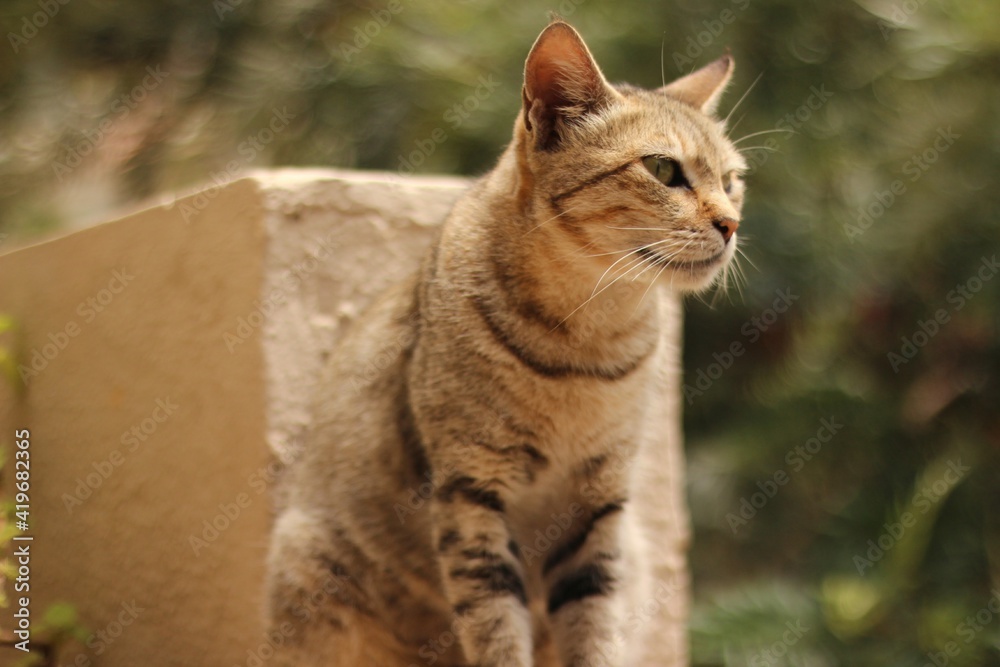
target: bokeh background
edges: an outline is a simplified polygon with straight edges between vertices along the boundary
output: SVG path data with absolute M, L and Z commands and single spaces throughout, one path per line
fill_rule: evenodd
M 547 0 L 460 0 L 456 2 L 295 0 L 4 0 L 0 8 L 5 43 L 0 46 L 0 250 L 214 181 L 229 182 L 252 168 L 276 165 L 319 165 L 419 173 L 479 174 L 490 168 L 508 138 L 519 101 L 523 57 L 553 9 L 581 30 L 609 78 L 654 87 L 732 49 L 738 73 L 722 110 L 732 127 L 752 166 L 742 234 L 745 282 L 686 304 L 685 395 L 695 606 L 692 619 L 693 664 L 700 666 L 791 665 L 1000 666 L 1000 224 L 1000 3 L 983 0 L 659 0 Z

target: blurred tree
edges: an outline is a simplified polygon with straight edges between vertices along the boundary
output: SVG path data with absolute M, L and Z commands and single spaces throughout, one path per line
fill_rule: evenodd
M 692 642 L 696 665 L 1000 665 L 1000 478 L 1000 265 L 1000 233 L 995 216 L 1000 200 L 1000 5 L 982 0 L 740 0 L 644 2 L 466 0 L 432 5 L 405 0 L 233 0 L 148 2 L 7 0 L 0 11 L 9 47 L 0 60 L 0 242 L 106 215 L 109 209 L 152 195 L 234 178 L 263 165 L 330 165 L 409 172 L 482 173 L 506 143 L 518 106 L 523 58 L 551 8 L 579 27 L 610 78 L 655 87 L 732 48 L 739 66 L 729 104 L 747 94 L 729 121 L 753 168 L 744 224 L 747 279 L 742 292 L 688 307 L 685 383 L 696 604 Z

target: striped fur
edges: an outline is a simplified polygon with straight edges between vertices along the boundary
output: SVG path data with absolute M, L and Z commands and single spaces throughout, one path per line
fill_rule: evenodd
M 323 667 L 436 665 L 490 667 L 617 667 L 631 664 L 642 638 L 623 625 L 622 610 L 637 603 L 646 574 L 642 538 L 631 508 L 632 468 L 640 442 L 656 366 L 661 361 L 659 299 L 646 296 L 657 285 L 688 291 L 709 286 L 734 253 L 743 187 L 737 175 L 745 166 L 712 113 L 732 70 L 728 56 L 658 91 L 608 84 L 578 34 L 558 20 L 543 31 L 527 59 L 523 100 L 512 142 L 496 166 L 457 203 L 419 275 L 381 299 L 331 355 L 307 448 L 286 472 L 270 555 L 270 614 L 275 629 L 290 628 L 274 664 Z M 352 381 L 385 349 L 387 340 L 411 343 L 377 378 L 352 392 Z M 665 186 L 642 162 L 649 156 L 674 159 L 684 183 Z

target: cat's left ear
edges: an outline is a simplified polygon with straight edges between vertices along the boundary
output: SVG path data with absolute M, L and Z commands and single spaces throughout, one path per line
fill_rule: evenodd
M 545 28 L 536 41 L 527 58 L 522 93 L 525 128 L 534 135 L 536 146 L 549 149 L 559 143 L 561 131 L 565 129 L 565 123 L 593 112 L 619 96 L 606 80 L 581 37 L 569 24 L 557 20 Z
M 657 90 L 701 110 L 705 114 L 714 114 L 734 71 L 734 61 L 731 55 L 727 54 L 715 61 Z

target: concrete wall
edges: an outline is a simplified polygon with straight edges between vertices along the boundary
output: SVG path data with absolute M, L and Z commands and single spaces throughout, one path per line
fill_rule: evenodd
M 24 379 L 21 392 L 0 386 L 0 445 L 9 446 L 15 429 L 31 429 L 31 610 L 36 624 L 49 603 L 72 602 L 93 634 L 90 645 L 72 645 L 59 656 L 61 665 L 139 666 L 248 665 L 267 648 L 262 626 L 263 559 L 267 546 L 274 459 L 293 450 L 308 420 L 307 408 L 320 364 L 339 333 L 383 288 L 412 270 L 465 181 L 448 178 L 398 178 L 384 175 L 310 170 L 287 170 L 261 173 L 54 240 L 0 255 L 0 310 L 19 322 L 18 335 L 0 340 L 16 345 Z M 683 507 L 676 368 L 664 370 L 668 388 L 662 418 L 670 439 L 646 482 L 662 551 L 658 576 L 671 587 L 670 601 L 656 612 L 657 631 L 671 665 L 685 664 L 686 573 L 683 556 L 688 528 Z M 0 610 L 0 628 L 12 627 L 7 612 Z M 4 471 L 3 493 L 10 494 L 10 471 Z M 675 346 L 680 338 L 676 326 L 667 334 Z M 0 651 L 0 666 L 17 654 Z

